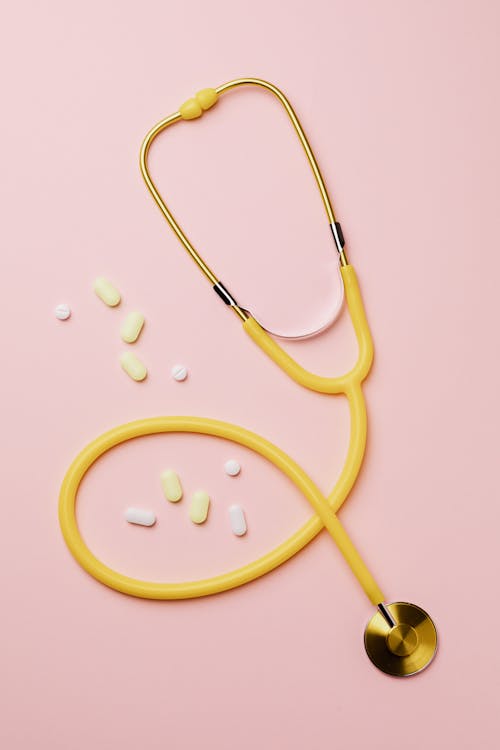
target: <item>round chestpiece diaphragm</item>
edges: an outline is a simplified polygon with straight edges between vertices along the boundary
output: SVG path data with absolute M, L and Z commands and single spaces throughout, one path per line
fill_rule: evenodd
M 391 627 L 379 610 L 368 623 L 365 632 L 365 649 L 371 661 L 377 668 L 386 673 L 395 676 L 411 676 L 421 671 L 427 667 L 435 656 L 437 645 L 437 633 L 433 622 L 429 615 L 421 608 L 413 604 L 401 602 L 397 602 L 386 606 L 395 622 L 395 626 Z

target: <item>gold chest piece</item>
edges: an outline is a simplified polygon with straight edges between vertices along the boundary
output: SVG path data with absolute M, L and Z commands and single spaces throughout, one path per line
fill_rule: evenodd
M 411 676 L 421 671 L 427 667 L 435 656 L 437 645 L 437 634 L 433 621 L 425 611 L 413 604 L 398 602 L 386 606 L 395 624 L 391 627 L 381 612 L 377 611 L 368 624 L 365 631 L 365 649 L 370 659 L 377 668 L 386 673 L 395 676 Z

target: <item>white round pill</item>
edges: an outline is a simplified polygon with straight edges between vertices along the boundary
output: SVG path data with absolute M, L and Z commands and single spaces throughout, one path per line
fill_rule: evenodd
M 186 367 L 182 365 L 174 365 L 171 371 L 171 375 L 176 381 L 181 382 L 187 378 L 188 372 Z
M 54 313 L 57 319 L 62 320 L 66 320 L 70 317 L 71 313 L 70 307 L 66 304 L 60 304 L 54 309 Z
M 236 476 L 240 473 L 241 469 L 240 465 L 237 461 L 233 459 L 229 459 L 229 460 L 225 462 L 224 467 L 226 474 L 233 477 Z

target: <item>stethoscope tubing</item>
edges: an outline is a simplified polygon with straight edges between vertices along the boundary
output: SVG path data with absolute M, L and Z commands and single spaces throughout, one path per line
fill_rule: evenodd
M 369 372 L 373 357 L 373 345 L 354 268 L 347 263 L 331 203 L 320 170 L 302 127 L 292 107 L 282 92 L 274 85 L 260 79 L 249 78 L 232 81 L 215 89 L 207 90 L 210 107 L 220 94 L 240 86 L 258 85 L 272 92 L 282 104 L 298 136 L 316 180 L 339 253 L 340 268 L 346 300 L 358 343 L 358 360 L 349 372 L 337 377 L 325 377 L 311 373 L 297 363 L 259 324 L 249 312 L 241 308 L 192 245 L 163 200 L 149 173 L 148 158 L 150 147 L 155 138 L 169 126 L 191 116 L 192 104 L 165 118 L 150 130 L 143 142 L 140 154 L 140 168 L 147 186 L 164 216 L 191 257 L 211 283 L 217 293 L 238 315 L 247 334 L 278 366 L 300 385 L 320 393 L 344 395 L 348 399 L 351 421 L 351 431 L 345 464 L 335 486 L 328 497 L 324 496 L 294 460 L 267 440 L 238 426 L 199 417 L 154 417 L 115 427 L 88 445 L 77 457 L 66 474 L 60 493 L 59 516 L 64 537 L 73 555 L 89 573 L 105 584 L 125 593 L 147 598 L 186 598 L 216 593 L 252 580 L 272 570 L 294 555 L 325 527 L 335 541 L 371 602 L 377 606 L 384 601 L 382 592 L 336 515 L 352 488 L 359 473 L 365 451 L 367 422 L 361 383 Z M 214 578 L 178 583 L 162 583 L 143 581 L 125 576 L 101 562 L 86 545 L 79 531 L 76 516 L 76 502 L 80 483 L 91 465 L 114 446 L 131 439 L 160 432 L 197 432 L 231 440 L 247 447 L 265 457 L 291 479 L 313 507 L 315 515 L 287 540 L 262 557 L 238 569 Z M 193 99 L 196 117 L 202 110 Z

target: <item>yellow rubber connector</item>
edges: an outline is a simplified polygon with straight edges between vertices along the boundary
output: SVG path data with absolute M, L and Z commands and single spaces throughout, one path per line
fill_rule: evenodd
M 202 90 L 201 90 L 192 98 L 183 103 L 179 109 L 180 114 L 182 119 L 187 120 L 195 119 L 201 116 L 203 112 L 211 108 L 218 101 L 218 92 L 213 88 L 207 88 Z
M 195 97 L 198 102 L 203 110 L 208 110 L 216 103 L 218 99 L 218 95 L 217 91 L 213 88 L 206 88 L 198 92 Z

